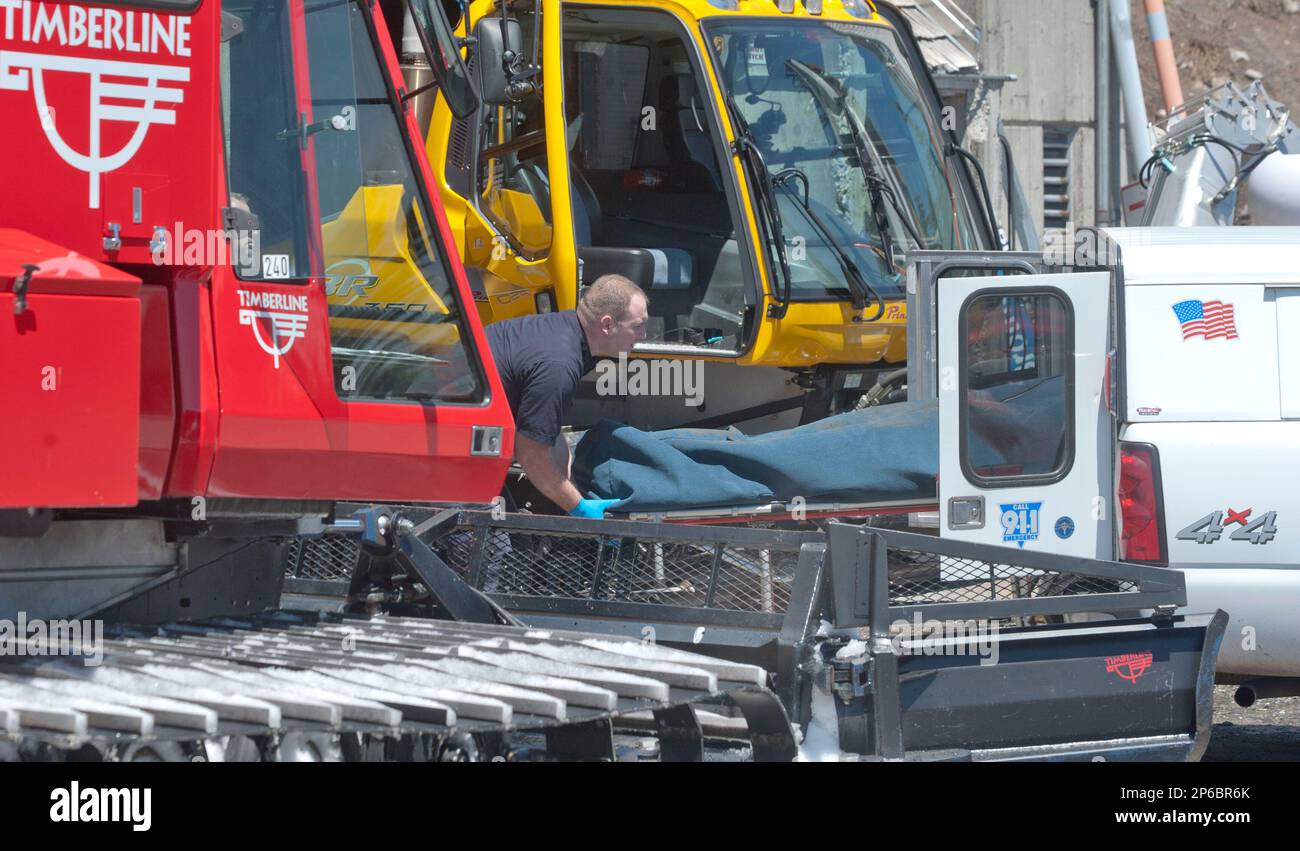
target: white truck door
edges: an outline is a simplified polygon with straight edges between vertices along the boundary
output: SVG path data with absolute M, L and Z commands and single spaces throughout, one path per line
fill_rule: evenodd
M 1114 427 L 1108 399 L 1112 283 L 1107 271 L 1064 274 L 942 278 L 937 282 L 938 394 L 939 400 L 941 535 L 945 538 L 1109 560 L 1113 555 L 1112 492 L 1114 476 Z

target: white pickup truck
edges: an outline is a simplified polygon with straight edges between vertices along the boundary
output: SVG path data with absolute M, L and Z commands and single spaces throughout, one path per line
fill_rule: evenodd
M 940 529 L 947 538 L 1087 557 L 1166 565 L 1186 571 L 1190 613 L 1224 609 L 1231 617 L 1219 658 L 1220 678 L 1300 677 L 1300 229 L 1296 228 L 1213 227 L 1209 228 L 1128 228 L 1082 233 L 1076 241 L 1041 255 L 920 251 L 909 267 L 911 337 L 909 395 L 940 398 Z

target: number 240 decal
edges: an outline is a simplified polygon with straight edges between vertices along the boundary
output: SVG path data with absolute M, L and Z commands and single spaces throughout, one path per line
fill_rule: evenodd
M 1176 537 L 1180 540 L 1194 541 L 1199 544 L 1212 544 L 1220 540 L 1227 526 L 1236 524 L 1239 528 L 1231 533 L 1230 539 L 1236 541 L 1246 541 L 1256 545 L 1264 545 L 1273 540 L 1277 534 L 1276 517 L 1278 512 L 1270 511 L 1251 521 L 1252 509 L 1237 512 L 1229 508 L 1226 513 L 1227 519 L 1225 523 L 1225 511 L 1216 511 L 1196 521 L 1179 532 Z

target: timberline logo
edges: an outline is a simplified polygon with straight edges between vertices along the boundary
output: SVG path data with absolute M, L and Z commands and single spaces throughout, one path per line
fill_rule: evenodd
M 1154 659 L 1152 651 L 1126 654 L 1114 657 L 1106 657 L 1106 672 L 1114 673 L 1125 680 L 1134 683 L 1152 666 Z
M 134 832 L 145 832 L 151 828 L 151 788 L 111 788 L 81 787 L 77 781 L 72 781 L 69 787 L 57 787 L 51 791 L 50 820 L 57 823 L 90 822 L 123 822 L 130 823 Z
M 307 296 L 268 291 L 256 291 L 239 289 L 238 294 L 240 310 L 238 316 L 240 325 L 250 326 L 254 337 L 259 347 L 273 358 L 274 368 L 279 368 L 282 357 L 291 350 L 296 340 L 305 337 L 309 320 Z
M 176 57 L 191 57 L 188 17 L 66 4 L 34 3 L 29 0 L 0 0 L 5 48 L 0 50 L 0 91 L 31 92 L 37 115 L 52 150 L 66 163 L 88 175 L 88 208 L 100 209 L 100 177 L 132 161 L 153 125 L 175 125 L 191 70 L 184 65 L 71 56 L 50 48 L 73 48 Z M 46 95 L 64 85 L 60 78 L 83 77 L 88 97 L 84 107 L 89 123 L 88 150 L 75 149 L 59 130 L 55 108 Z M 101 147 L 106 125 L 124 125 L 131 128 L 119 147 L 110 153 Z M 32 50 L 12 49 L 30 45 Z

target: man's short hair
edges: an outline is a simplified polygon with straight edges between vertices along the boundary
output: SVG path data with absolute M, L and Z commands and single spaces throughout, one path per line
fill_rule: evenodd
M 625 276 L 614 274 L 607 274 L 598 278 L 589 286 L 583 290 L 577 307 L 579 314 L 589 321 L 596 321 L 607 314 L 617 321 L 623 321 L 635 297 L 640 296 L 648 302 L 648 298 L 641 288 Z

